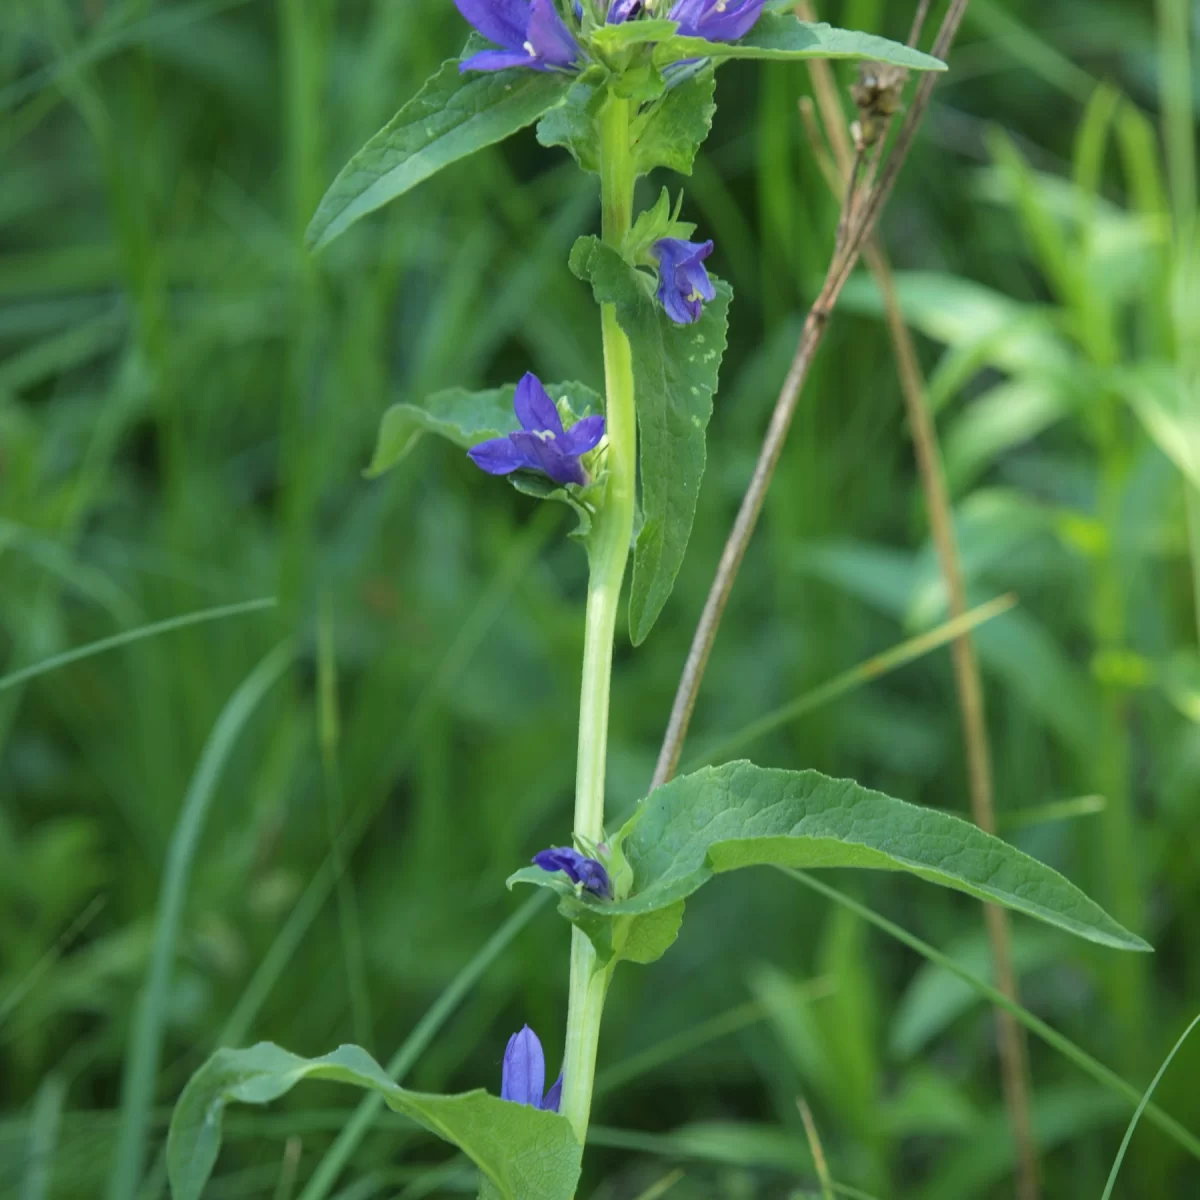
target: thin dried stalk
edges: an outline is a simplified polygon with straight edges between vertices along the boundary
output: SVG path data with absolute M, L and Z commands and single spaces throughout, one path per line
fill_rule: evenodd
M 777 400 L 756 466 L 724 549 L 683 669 L 654 776 L 654 787 L 668 781 L 676 769 L 702 679 L 728 599 L 761 510 L 801 394 L 838 297 L 876 223 L 915 138 L 936 81 L 935 73 L 927 73 L 919 82 L 889 158 L 862 203 L 851 208 L 852 216 L 844 246 L 837 249 L 819 294 L 806 319 L 794 357 Z M 961 23 L 969 0 L 952 0 L 933 46 L 933 54 L 945 58 Z M 921 30 L 914 28 L 914 43 Z
M 955 619 L 967 612 L 967 597 L 936 426 L 929 412 L 924 381 L 912 335 L 903 317 L 889 260 L 874 236 L 865 245 L 864 256 L 882 295 L 936 553 L 947 591 L 950 619 Z M 981 675 L 972 637 L 968 631 L 952 642 L 952 660 L 962 721 L 972 815 L 977 826 L 995 834 L 994 783 Z M 1018 1197 L 1022 1200 L 1037 1200 L 1040 1191 L 1038 1155 L 1032 1127 L 1027 1041 L 1024 1031 L 1007 1008 L 996 1007 L 997 1039 L 1005 1101 L 1016 1152 Z M 825 62 L 813 61 L 810 70 L 826 134 L 843 177 L 851 171 L 855 160 L 832 72 Z M 1012 961 L 1011 925 L 1007 911 L 996 906 L 983 905 L 997 987 L 1010 1000 L 1018 1003 L 1018 985 Z M 805 120 L 807 129 L 815 123 L 810 114 Z

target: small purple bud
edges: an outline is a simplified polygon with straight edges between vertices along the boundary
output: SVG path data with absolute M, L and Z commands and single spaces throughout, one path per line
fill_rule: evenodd
M 598 898 L 608 900 L 612 899 L 611 881 L 603 864 L 596 860 L 589 858 L 570 848 L 552 848 L 535 854 L 533 863 L 548 872 L 563 872 L 574 883 Z
M 715 289 L 702 262 L 713 252 L 713 242 L 694 243 L 674 238 L 664 238 L 654 243 L 651 251 L 659 264 L 659 284 L 657 295 L 669 318 L 676 324 L 687 325 L 695 323 L 702 315 L 704 303 L 715 298 Z
M 527 1025 L 510 1038 L 503 1058 L 501 1096 L 503 1100 L 554 1112 L 558 1111 L 561 1095 L 562 1075 L 544 1096 L 545 1062 L 542 1046 L 535 1033 Z

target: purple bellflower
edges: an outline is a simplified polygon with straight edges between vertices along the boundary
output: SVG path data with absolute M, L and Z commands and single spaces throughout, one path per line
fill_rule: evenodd
M 514 398 L 514 410 L 522 428 L 508 436 L 482 442 L 467 452 L 477 466 L 492 475 L 507 475 L 522 469 L 542 472 L 557 484 L 585 484 L 590 480 L 579 458 L 599 445 L 605 431 L 605 418 L 599 415 L 584 417 L 568 430 L 564 428 L 556 406 L 539 380 L 528 372 L 517 385 Z
M 589 858 L 571 848 L 553 848 L 535 854 L 533 863 L 547 872 L 564 872 L 572 882 L 599 899 L 611 900 L 613 896 L 611 882 L 605 866 L 597 860 Z
M 713 252 L 713 242 L 695 243 L 675 238 L 663 238 L 654 243 L 651 251 L 659 264 L 659 284 L 657 295 L 669 318 L 676 324 L 685 325 L 696 323 L 702 314 L 704 302 L 715 299 L 715 289 L 702 262 Z
M 501 1094 L 503 1100 L 531 1106 L 545 1111 L 558 1112 L 561 1098 L 562 1075 L 543 1096 L 545 1076 L 545 1062 L 542 1044 L 527 1024 L 509 1039 L 503 1060 Z
M 711 42 L 733 42 L 746 35 L 761 16 L 765 0 L 677 0 L 668 13 L 669 18 L 679 23 L 679 35 L 699 37 Z
M 480 51 L 460 65 L 460 71 L 492 71 L 515 67 L 526 67 L 541 71 L 573 69 L 582 55 L 575 38 L 563 20 L 553 0 L 454 0 L 460 13 L 482 35 L 503 49 Z
M 642 6 L 642 0 L 612 0 L 607 13 L 606 23 L 610 25 L 621 24 L 640 14 Z

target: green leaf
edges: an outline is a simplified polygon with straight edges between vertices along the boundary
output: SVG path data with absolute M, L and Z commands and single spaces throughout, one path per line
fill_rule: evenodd
M 594 120 L 595 105 L 603 100 L 603 92 L 580 80 L 570 88 L 563 103 L 549 110 L 540 120 L 537 127 L 537 141 L 546 148 L 558 146 L 567 149 L 581 169 L 599 175 L 599 143 Z
M 319 251 L 363 217 L 385 205 L 450 164 L 514 134 L 563 101 L 573 80 L 565 74 L 517 69 L 483 73 L 460 73 L 458 59 L 447 61 L 410 102 L 348 162 L 324 196 L 306 234 L 308 247 Z
M 384 412 L 373 457 L 365 473 L 368 478 L 375 478 L 387 472 L 405 457 L 425 433 L 435 434 L 465 449 L 490 439 L 504 436 L 518 428 L 513 406 L 515 383 L 474 393 L 457 387 L 436 393 L 420 404 L 396 404 Z M 597 393 L 580 383 L 571 381 L 547 386 L 547 391 L 558 404 L 568 425 L 586 415 L 602 412 L 602 403 Z
M 696 324 L 682 327 L 672 324 L 653 297 L 653 280 L 628 265 L 615 250 L 594 238 L 582 238 L 571 253 L 571 271 L 591 283 L 598 303 L 613 303 L 632 350 L 639 432 L 643 522 L 635 547 L 630 602 L 630 634 L 635 646 L 645 639 L 671 593 L 689 540 L 705 463 L 705 437 L 726 339 L 728 308 L 732 293 L 728 285 L 714 278 L 717 294 Z
M 616 838 L 633 871 L 633 894 L 614 904 L 576 898 L 594 916 L 616 919 L 662 910 L 686 898 L 717 874 L 749 866 L 850 867 L 906 871 L 918 877 L 1018 911 L 1096 943 L 1125 950 L 1150 950 L 1143 940 L 1123 928 L 1061 874 L 958 817 L 902 802 L 847 780 L 834 780 L 813 771 L 794 772 L 760 768 L 747 762 L 736 762 L 681 777 L 651 793 Z
M 706 69 L 665 92 L 660 101 L 650 106 L 634 121 L 632 128 L 634 165 L 637 175 L 644 175 L 657 168 L 664 167 L 686 175 L 691 175 L 696 153 L 709 134 L 715 109 L 715 71 Z
M 643 19 L 616 25 L 605 25 L 596 29 L 589 40 L 602 54 L 609 57 L 634 46 L 661 41 L 671 37 L 679 27 L 678 22 L 666 19 Z
M 600 965 L 605 968 L 614 960 L 648 964 L 660 958 L 675 941 L 682 923 L 685 906 L 683 900 L 647 913 L 611 919 L 604 904 L 591 904 L 581 898 L 576 888 L 560 874 L 547 872 L 536 866 L 519 869 L 508 878 L 507 885 L 510 891 L 515 884 L 522 883 L 546 888 L 560 895 L 558 912 L 587 935 L 596 949 Z
M 1134 410 L 1149 435 L 1185 476 L 1193 487 L 1200 488 L 1200 398 L 1190 393 L 1180 372 L 1165 363 L 1146 365 L 1116 374 L 1117 386 Z
M 918 71 L 941 71 L 946 69 L 943 62 L 914 49 L 872 34 L 836 28 L 824 23 L 805 23 L 791 14 L 766 12 L 759 20 L 752 31 L 737 43 L 711 43 L 702 38 L 677 36 L 664 40 L 655 50 L 655 62 L 662 67 L 681 60 L 708 58 L 718 61 L 736 58 L 786 60 L 825 59 L 868 59 Z
M 280 1097 L 305 1078 L 322 1079 L 350 1084 L 380 1093 L 389 1107 L 460 1148 L 479 1168 L 485 1180 L 501 1200 L 571 1200 L 579 1177 L 582 1151 L 565 1117 L 501 1100 L 481 1090 L 446 1097 L 401 1089 L 362 1048 L 346 1045 L 321 1058 L 307 1060 L 268 1042 L 243 1050 L 222 1049 L 214 1054 L 189 1081 L 174 1110 L 167 1143 L 168 1172 L 174 1200 L 199 1200 L 218 1157 L 224 1108 L 231 1102 L 265 1104 Z

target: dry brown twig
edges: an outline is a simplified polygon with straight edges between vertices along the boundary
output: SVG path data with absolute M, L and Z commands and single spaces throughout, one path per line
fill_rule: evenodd
M 904 319 L 887 255 L 874 235 L 865 243 L 864 256 L 882 295 L 933 538 L 947 592 L 950 619 L 956 619 L 967 611 L 967 598 L 936 427 L 928 408 L 925 384 L 912 335 Z M 952 642 L 952 660 L 962 721 L 972 815 L 977 825 L 993 834 L 996 830 L 991 759 L 980 668 L 969 632 Z M 1023 1200 L 1036 1200 L 1039 1193 L 1039 1163 L 1032 1126 L 1027 1043 L 1024 1031 L 1008 1010 L 996 1008 L 997 1036 L 1004 1095 L 1016 1151 L 1018 1196 Z M 810 141 L 815 140 L 819 163 L 835 191 L 851 170 L 852 150 L 833 74 L 826 62 L 810 63 L 814 91 L 837 166 L 833 166 L 812 112 L 801 113 Z M 997 986 L 1013 1002 L 1019 998 L 1012 958 L 1010 921 L 1006 910 L 985 904 L 984 909 Z M 857 85 L 852 94 L 860 109 L 875 102 L 871 89 Z
M 756 466 L 723 552 L 683 670 L 655 772 L 653 786 L 667 782 L 676 770 L 702 679 L 732 587 L 759 516 L 801 394 L 840 292 L 863 252 L 890 284 L 890 272 L 878 246 L 870 244 L 880 215 L 913 144 L 938 78 L 932 72 L 921 77 L 889 156 L 882 157 L 899 93 L 895 78 L 876 78 L 858 99 L 867 119 L 860 118 L 833 257 L 826 278 L 805 322 L 794 357 L 774 409 Z M 933 530 L 948 588 L 951 616 L 965 610 L 965 595 L 936 437 L 922 397 L 924 389 L 912 342 L 890 288 L 885 288 L 889 320 Z M 969 637 L 955 643 L 954 662 L 970 770 L 973 815 L 980 826 L 994 833 L 991 769 L 978 664 Z M 1018 1184 L 1021 1200 L 1035 1200 L 1038 1193 L 1037 1159 L 1030 1121 L 1026 1046 L 1022 1032 L 1006 1011 L 998 1012 L 998 1034 L 1006 1100 L 1020 1161 Z M 1015 1001 L 1016 987 L 1007 914 L 993 906 L 984 906 L 999 988 Z M 969 0 L 951 0 L 931 50 L 936 57 L 947 58 Z M 908 44 L 916 46 L 930 8 L 930 0 L 919 0 Z M 814 131 L 813 113 L 801 110 Z
M 728 598 L 759 516 L 801 394 L 838 297 L 876 223 L 915 138 L 937 78 L 932 71 L 920 79 L 895 142 L 879 176 L 856 204 L 856 196 L 846 198 L 850 214 L 845 237 L 836 249 L 822 288 L 807 316 L 794 357 L 775 406 L 753 475 L 724 549 L 683 669 L 654 776 L 653 787 L 669 781 L 677 766 L 701 682 Z M 931 51 L 944 60 L 961 23 L 969 0 L 951 0 Z M 911 44 L 919 39 L 921 26 L 915 21 Z

